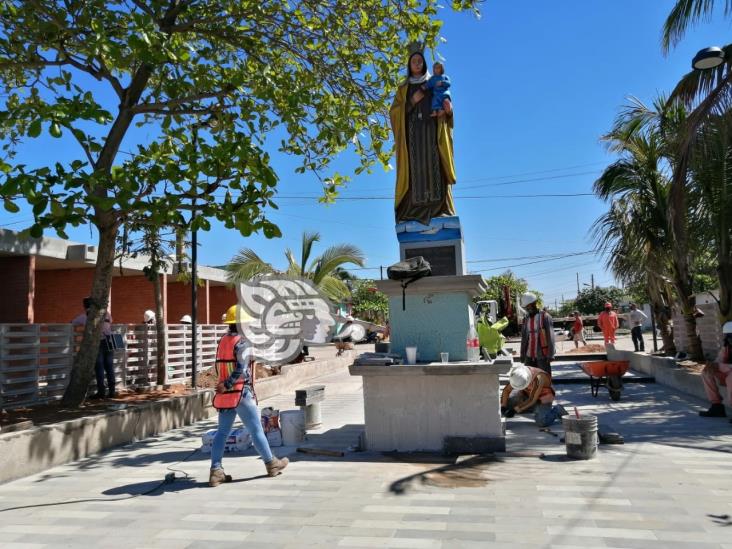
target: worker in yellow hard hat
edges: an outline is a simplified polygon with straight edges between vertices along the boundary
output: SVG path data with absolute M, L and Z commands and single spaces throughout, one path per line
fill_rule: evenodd
M 231 481 L 231 476 L 225 474 L 222 463 L 225 444 L 237 415 L 239 416 L 251 436 L 255 448 L 264 462 L 269 476 L 275 476 L 281 473 L 290 461 L 286 458 L 279 459 L 273 455 L 262 427 L 254 390 L 255 373 L 254 360 L 251 354 L 245 353 L 249 343 L 239 331 L 239 326 L 253 320 L 240 305 L 233 305 L 227 311 L 223 321 L 229 325 L 229 332 L 222 337 L 218 345 L 215 364 L 218 381 L 212 405 L 219 411 L 218 429 L 212 444 L 209 485 L 214 486 Z

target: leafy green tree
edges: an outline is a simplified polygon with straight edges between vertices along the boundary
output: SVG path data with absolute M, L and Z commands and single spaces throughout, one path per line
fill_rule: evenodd
M 508 286 L 512 303 L 516 304 L 516 297 L 528 291 L 528 284 L 525 279 L 517 277 L 510 269 L 505 272 L 489 278 L 485 280 L 486 286 L 486 291 L 475 300 L 493 300 L 501 302 L 503 299 L 503 290 L 504 286 Z M 542 293 L 535 290 L 531 290 L 541 301 Z
M 364 263 L 364 256 L 360 249 L 350 244 L 340 244 L 329 247 L 319 256 L 311 260 L 313 245 L 320 240 L 320 234 L 316 232 L 303 232 L 302 243 L 299 259 L 294 254 L 289 248 L 284 251 L 288 264 L 287 268 L 280 271 L 259 257 L 254 250 L 247 248 L 240 250 L 226 267 L 228 280 L 233 283 L 251 280 L 259 275 L 278 274 L 309 279 L 330 299 L 337 302 L 348 299 L 351 294 L 349 289 L 343 278 L 343 265 L 352 264 L 362 267 Z
M 268 237 L 278 237 L 279 229 L 265 217 L 265 208 L 274 207 L 273 196 L 278 177 L 263 146 L 271 133 L 281 152 L 303 159 L 298 171 L 312 171 L 322 178 L 325 199 L 332 199 L 345 177 L 327 173 L 331 158 L 350 145 L 362 160 L 356 171 L 368 170 L 377 161 L 386 165 L 390 156 L 386 114 L 391 94 L 404 75 L 405 43 L 419 38 L 433 48 L 440 28 L 436 0 L 399 2 L 323 0 L 284 2 L 244 0 L 83 0 L 6 0 L 0 3 L 0 138 L 5 156 L 0 163 L 0 195 L 7 210 L 15 212 L 24 201 L 31 205 L 35 221 L 29 232 L 36 237 L 50 227 L 63 237 L 66 226 L 92 223 L 99 232 L 98 256 L 91 294 L 94 302 L 63 402 L 67 405 L 80 405 L 91 378 L 104 311 L 107 307 L 118 229 L 127 222 L 144 222 L 151 227 L 184 226 L 207 230 L 213 217 L 245 236 L 260 230 Z M 53 158 L 53 150 L 40 168 L 15 160 L 24 143 L 46 132 L 52 137 L 73 140 L 78 146 L 78 158 Z M 134 125 L 146 128 L 147 142 L 134 144 Z M 475 9 L 476 1 L 454 0 L 454 9 Z M 197 126 L 209 126 L 198 144 Z M 123 142 L 129 150 L 120 158 Z
M 575 307 L 580 313 L 587 314 L 597 314 L 602 311 L 606 302 L 611 302 L 614 307 L 624 298 L 625 293 L 623 290 L 613 286 L 605 287 L 596 286 L 595 288 L 586 288 L 580 291 L 579 295 L 575 301 Z
M 384 325 L 388 316 L 388 312 L 389 308 L 388 297 L 377 289 L 373 280 L 356 280 L 352 293 L 352 308 L 354 316 L 376 323 Z

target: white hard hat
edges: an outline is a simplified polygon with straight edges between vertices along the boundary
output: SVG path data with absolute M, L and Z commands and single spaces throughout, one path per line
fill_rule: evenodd
M 727 321 L 722 327 L 722 333 L 726 335 L 727 334 L 732 334 L 732 321 Z
M 511 369 L 509 373 L 509 382 L 512 387 L 517 390 L 522 390 L 527 388 L 531 380 L 531 372 L 525 365 L 519 364 Z
M 184 315 L 180 320 L 181 323 L 192 323 L 192 319 L 190 315 Z
M 150 322 L 150 321 L 155 319 L 155 313 L 151 310 L 146 310 L 143 315 L 145 323 L 146 322 Z
M 531 293 L 524 293 L 521 297 L 521 305 L 522 307 L 526 307 L 528 305 L 537 301 L 537 297 L 535 294 Z

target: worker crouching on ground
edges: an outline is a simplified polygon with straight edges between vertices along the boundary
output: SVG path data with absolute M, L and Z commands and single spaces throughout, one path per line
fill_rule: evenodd
M 728 321 L 722 326 L 723 338 L 722 348 L 715 362 L 707 365 L 702 372 L 702 378 L 705 391 L 711 403 L 709 410 L 698 412 L 701 417 L 726 417 L 725 409 L 722 398 L 717 383 L 721 384 L 726 387 L 727 401 L 727 406 L 732 406 L 732 321 Z
M 516 414 L 520 414 L 533 409 L 536 424 L 540 427 L 548 427 L 561 417 L 568 414 L 562 405 L 553 405 L 555 395 L 550 376 L 540 369 L 519 364 L 513 367 L 509 373 L 509 383 L 504 387 L 501 397 L 501 412 L 504 417 L 511 418 Z
M 521 296 L 521 306 L 526 309 L 527 315 L 524 319 L 521 334 L 520 361 L 526 365 L 539 368 L 551 376 L 551 365 L 555 352 L 555 344 L 552 318 L 548 313 L 538 310 L 537 297 L 531 293 L 526 293 Z
M 218 422 L 218 429 L 212 444 L 209 485 L 215 487 L 222 483 L 231 481 L 231 476 L 225 474 L 222 465 L 222 461 L 226 440 L 232 428 L 236 415 L 240 417 L 251 437 L 255 448 L 264 462 L 269 476 L 275 476 L 281 473 L 290 461 L 286 458 L 278 459 L 272 453 L 262 427 L 254 390 L 255 372 L 253 358 L 246 358 L 246 365 L 240 360 L 249 342 L 238 332 L 237 321 L 237 313 L 240 321 L 247 314 L 235 304 L 227 311 L 224 322 L 229 325 L 229 332 L 222 337 L 218 345 L 216 360 L 216 369 L 218 380 L 213 405 L 219 411 Z

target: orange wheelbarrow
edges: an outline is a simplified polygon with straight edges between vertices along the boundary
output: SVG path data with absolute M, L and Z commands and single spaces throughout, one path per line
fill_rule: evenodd
M 580 363 L 581 368 L 590 378 L 591 391 L 593 397 L 597 397 L 600 387 L 607 387 L 610 397 L 614 401 L 619 401 L 623 385 L 622 380 L 622 376 L 629 370 L 629 361 L 593 361 Z

